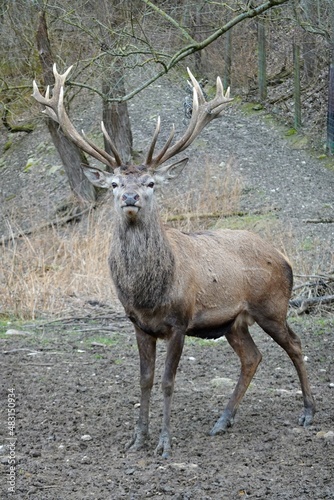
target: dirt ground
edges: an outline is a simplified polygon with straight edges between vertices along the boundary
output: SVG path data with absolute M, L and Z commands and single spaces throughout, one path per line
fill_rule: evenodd
M 177 375 L 172 417 L 173 452 L 168 461 L 154 455 L 162 417 L 162 399 L 159 383 L 164 360 L 164 343 L 159 344 L 156 379 L 151 408 L 151 439 L 148 449 L 135 453 L 128 453 L 123 450 L 132 435 L 139 402 L 138 355 L 132 328 L 116 304 L 99 305 L 85 303 L 77 318 L 50 319 L 23 325 L 7 324 L 4 330 L 20 330 L 0 336 L 1 388 L 0 468 L 2 480 L 0 498 L 34 499 L 39 500 L 128 499 L 227 500 L 241 498 L 298 499 L 334 499 L 334 424 L 333 317 L 330 313 L 298 316 L 292 313 L 289 322 L 302 339 L 307 367 L 317 407 L 314 424 L 306 430 L 298 426 L 298 417 L 302 409 L 302 399 L 296 373 L 285 353 L 261 331 L 254 329 L 253 336 L 263 355 L 263 360 L 238 412 L 234 427 L 223 435 L 212 437 L 207 435 L 227 401 L 239 374 L 238 360 L 225 340 L 213 341 L 187 340 Z M 333 217 L 333 171 L 326 169 L 319 160 L 282 137 L 282 131 L 259 115 L 246 115 L 236 106 L 230 108 L 222 120 L 211 125 L 193 146 L 190 154 L 192 165 L 186 182 L 201 183 L 204 175 L 201 167 L 208 157 L 217 167 L 233 155 L 236 174 L 243 177 L 242 209 L 253 213 L 272 212 L 289 236 L 293 235 L 291 246 L 299 244 L 307 261 L 314 264 L 314 272 L 333 270 L 334 228 L 325 220 Z M 23 228 L 51 219 L 57 204 L 67 197 L 66 179 L 56 169 L 51 176 L 47 170 L 56 160 L 52 148 L 38 146 L 48 139 L 41 128 L 38 133 L 15 139 L 14 153 L 7 154 L 1 173 L 1 202 L 0 233 L 6 236 L 8 218 L 14 213 L 19 226 Z M 163 90 L 167 97 L 161 105 L 162 88 L 159 82 L 142 98 L 130 106 L 131 115 L 137 125 L 135 140 L 141 150 L 153 128 L 151 117 L 161 112 L 168 133 L 170 122 L 182 122 L 182 89 L 171 85 Z M 13 415 L 14 399 L 16 423 L 14 434 L 15 472 L 15 493 L 10 493 L 8 454 L 9 430 L 7 417 Z M 44 156 L 32 169 L 24 171 L 28 159 L 34 155 Z M 94 121 L 87 108 L 87 119 Z M 262 231 L 256 225 L 250 229 Z
M 158 371 L 152 400 L 151 421 L 151 438 L 148 449 L 134 453 L 126 453 L 124 447 L 131 437 L 138 409 L 139 391 L 137 347 L 131 327 L 120 313 L 93 308 L 89 318 L 26 326 L 24 335 L 9 335 L 7 340 L 1 340 L 2 373 L 1 392 L 1 443 L 5 444 L 8 433 L 6 415 L 8 390 L 14 387 L 16 399 L 16 492 L 13 498 L 54 499 L 207 499 L 267 498 L 274 499 L 334 499 L 333 321 L 321 321 L 318 317 L 292 320 L 293 328 L 302 336 L 310 379 L 318 410 L 313 425 L 307 430 L 298 426 L 298 417 L 303 405 L 296 374 L 290 361 L 279 347 L 262 332 L 255 330 L 254 337 L 263 355 L 263 360 L 238 412 L 234 426 L 227 434 L 209 437 L 208 432 L 221 412 L 237 379 L 239 367 L 237 359 L 226 341 L 199 341 L 188 339 L 178 371 L 172 416 L 173 456 L 167 460 L 154 456 L 162 415 L 162 400 L 159 381 L 164 355 L 164 344 L 160 342 L 157 363 Z M 1 473 L 3 480 L 0 497 L 9 498 L 5 476 L 8 471 L 7 452 L 2 448 Z

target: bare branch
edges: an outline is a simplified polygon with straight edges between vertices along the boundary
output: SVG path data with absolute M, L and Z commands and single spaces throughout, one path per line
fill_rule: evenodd
M 308 18 L 307 14 L 303 8 L 300 1 L 295 0 L 293 7 L 294 12 L 297 22 L 301 28 L 310 33 L 324 37 L 330 43 L 331 37 L 329 31 L 323 28 L 318 26 L 314 26 Z
M 191 43 L 177 51 L 174 55 L 169 56 L 165 54 L 155 54 L 153 50 L 151 53 L 156 63 L 161 65 L 163 69 L 157 72 L 151 77 L 127 94 L 123 96 L 107 98 L 108 102 L 124 102 L 129 100 L 167 73 L 182 60 L 198 51 L 202 50 L 220 37 L 229 30 L 246 19 L 252 18 L 258 16 L 271 8 L 286 4 L 289 0 L 268 0 L 256 7 L 252 8 L 248 8 L 245 6 L 243 11 L 227 23 L 201 42 L 197 42 L 187 33 L 176 21 L 163 11 L 147 0 L 142 0 L 148 5 L 156 10 L 162 16 L 167 19 L 183 33 L 184 37 L 191 41 Z M 122 50 L 117 55 L 122 57 L 126 57 L 127 53 Z M 90 90 L 95 91 L 92 87 Z
M 186 30 L 173 18 L 164 11 L 154 4 L 148 0 L 142 0 L 143 2 L 154 10 L 159 13 L 159 15 L 165 18 L 166 19 L 175 27 L 180 31 L 185 39 L 190 41 L 192 43 L 196 43 L 196 42 Z

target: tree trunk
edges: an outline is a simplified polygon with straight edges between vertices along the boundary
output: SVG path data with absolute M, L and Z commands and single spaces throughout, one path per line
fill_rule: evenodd
M 300 48 L 294 41 L 293 46 L 293 52 L 294 74 L 294 125 L 296 130 L 300 129 L 302 124 L 301 115 L 301 96 L 300 73 Z
M 226 32 L 225 37 L 225 51 L 224 56 L 225 60 L 224 71 L 224 80 L 223 84 L 225 90 L 229 87 L 231 86 L 231 78 L 232 56 L 232 29 L 230 29 Z
M 261 101 L 265 101 L 267 97 L 267 92 L 266 69 L 266 38 L 265 21 L 262 19 L 258 19 L 257 28 L 258 26 L 258 79 L 259 93 L 259 97 Z
M 127 163 L 130 161 L 132 153 L 132 135 L 127 103 L 108 102 L 105 98 L 103 101 L 103 121 L 107 131 L 111 138 L 123 162 Z M 125 95 L 124 76 L 123 65 L 121 60 L 112 60 L 110 56 L 104 57 L 104 70 L 102 73 L 102 92 L 107 98 Z M 109 154 L 113 155 L 110 147 L 107 141 L 105 141 L 105 149 Z
M 57 123 L 50 118 L 46 118 L 48 128 L 54 144 L 59 154 L 70 184 L 71 189 L 80 202 L 93 202 L 96 198 L 96 192 L 95 188 L 84 175 L 81 165 L 89 165 L 83 152 L 64 135 Z M 39 23 L 36 35 L 37 46 L 43 71 L 43 77 L 45 86 L 54 84 L 54 78 L 52 69 L 53 59 L 48 34 L 45 13 L 44 11 L 39 14 Z

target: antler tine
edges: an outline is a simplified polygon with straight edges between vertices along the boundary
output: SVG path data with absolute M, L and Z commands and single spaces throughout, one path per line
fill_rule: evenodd
M 215 113 L 220 113 L 223 109 L 225 104 L 233 100 L 233 98 L 230 98 L 230 88 L 229 86 L 224 94 L 224 90 L 222 82 L 219 76 L 217 77 L 216 86 L 216 94 L 215 98 L 211 101 L 211 108 L 215 110 Z
M 158 116 L 157 122 L 155 130 L 147 155 L 145 162 L 145 165 L 151 165 L 153 155 L 158 136 L 160 131 L 161 121 L 160 116 Z
M 146 166 L 152 170 L 154 170 L 160 165 L 175 155 L 185 150 L 195 139 L 206 125 L 214 119 L 219 117 L 226 104 L 233 100 L 229 95 L 230 90 L 228 89 L 225 94 L 221 80 L 218 76 L 217 81 L 216 96 L 210 101 L 206 101 L 202 90 L 198 82 L 189 69 L 187 68 L 188 72 L 193 88 L 193 98 L 192 115 L 188 127 L 183 135 L 173 146 L 169 147 L 174 134 L 171 135 L 165 145 L 157 155 L 153 157 L 154 146 L 155 146 L 160 129 L 160 119 L 157 126 L 146 160 Z
M 102 132 L 112 151 L 114 155 L 115 161 L 118 167 L 122 165 L 122 161 L 116 147 L 113 142 L 111 138 L 106 129 L 103 121 L 101 121 L 101 128 Z M 106 154 L 107 154 L 104 150 L 103 152 Z
M 196 88 L 196 90 L 198 97 L 199 103 L 201 104 L 206 102 L 205 99 L 202 89 L 198 82 L 188 67 L 187 70 L 187 71 L 191 80 L 192 85 L 195 90 Z
M 161 159 L 168 149 L 174 137 L 175 131 L 174 123 L 173 125 L 170 134 L 166 142 L 162 148 L 157 155 L 153 159 L 153 155 L 155 147 L 160 130 L 160 117 L 158 117 L 157 124 L 153 138 L 144 164 L 153 171 L 160 163 Z
M 53 66 L 53 71 L 55 79 L 55 83 L 52 98 L 49 97 L 50 90 L 48 86 L 44 98 L 41 94 L 38 88 L 36 81 L 33 82 L 33 92 L 32 96 L 39 102 L 47 108 L 43 111 L 54 120 L 59 123 L 65 135 L 75 144 L 86 153 L 113 169 L 122 164 L 121 159 L 114 146 L 111 147 L 115 157 L 114 158 L 78 132 L 70 120 L 65 109 L 63 100 L 64 98 L 64 87 L 66 79 L 72 68 L 72 66 L 67 69 L 64 74 L 59 74 L 56 67 L 56 63 Z M 112 142 L 109 136 L 109 137 L 108 142 Z
M 103 149 L 98 146 L 92 141 L 88 138 L 83 130 L 81 130 L 82 135 L 84 139 L 87 143 L 90 146 L 99 154 L 105 159 L 104 163 L 108 165 L 110 165 L 110 155 Z M 105 130 L 103 122 L 101 122 L 101 127 L 102 131 L 111 147 L 112 150 L 115 156 L 115 166 L 121 166 L 122 163 L 120 158 L 115 147 L 112 142 L 106 130 Z
M 156 165 L 159 165 L 161 159 L 168 149 L 174 137 L 175 133 L 175 127 L 173 123 L 172 128 L 170 134 L 165 144 L 156 157 L 155 160 Z
M 64 85 L 66 81 L 67 77 L 71 71 L 73 67 L 73 65 L 70 66 L 63 74 L 59 74 L 57 70 L 56 63 L 54 63 L 53 66 L 53 73 L 55 78 L 56 84 L 59 84 L 59 87 Z

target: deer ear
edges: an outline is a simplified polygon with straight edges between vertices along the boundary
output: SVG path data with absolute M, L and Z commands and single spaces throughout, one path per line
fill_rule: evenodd
M 188 161 L 188 158 L 183 158 L 183 159 L 176 162 L 172 164 L 164 166 L 161 167 L 156 170 L 155 175 L 164 179 L 165 180 L 167 180 L 175 178 L 179 176 L 183 170 Z
M 106 188 L 106 189 L 110 187 L 112 182 L 113 174 L 91 167 L 85 167 L 84 166 L 83 171 L 85 175 L 92 184 L 98 187 L 102 188 Z

